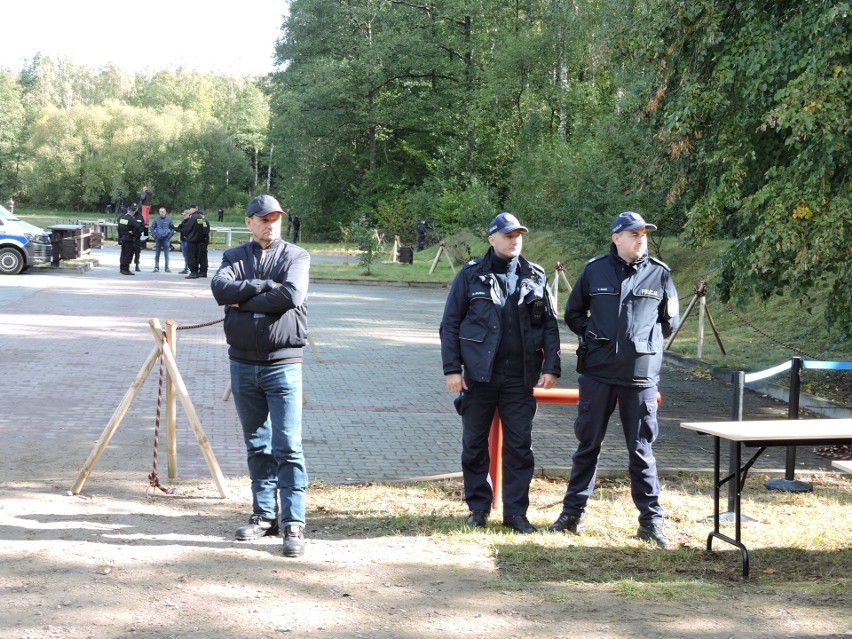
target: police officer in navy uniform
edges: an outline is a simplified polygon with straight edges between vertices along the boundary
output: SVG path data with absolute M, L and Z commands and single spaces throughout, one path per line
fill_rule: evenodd
M 633 211 L 617 215 L 611 226 L 610 254 L 597 256 L 587 262 L 567 302 L 564 320 L 588 350 L 578 361 L 579 383 L 578 415 L 573 426 L 579 444 L 574 456 L 561 515 L 547 530 L 579 532 L 584 528 L 586 503 L 594 488 L 598 458 L 609 420 L 617 404 L 628 451 L 632 497 L 639 514 L 638 538 L 668 547 L 663 524 L 663 510 L 659 503 L 659 484 L 652 446 L 658 434 L 656 396 L 665 340 L 679 325 L 678 297 L 669 266 L 647 254 L 647 232 L 658 228 Z
M 197 210 L 183 222 L 182 226 L 185 230 L 185 236 L 187 244 L 187 261 L 190 274 L 184 279 L 191 279 L 206 278 L 208 269 L 208 248 L 210 229 L 210 225 L 203 210 Z
M 501 213 L 494 218 L 488 228 L 489 249 L 485 256 L 467 263 L 455 278 L 448 296 L 440 329 L 443 366 L 448 391 L 460 394 L 455 401 L 463 423 L 462 464 L 465 500 L 470 510 L 467 525 L 485 528 L 493 498 L 493 490 L 488 478 L 489 464 L 488 437 L 494 414 L 498 409 L 503 426 L 503 525 L 524 535 L 537 530 L 528 522 L 529 488 L 534 468 L 531 440 L 532 423 L 536 408 L 533 387 L 553 388 L 561 372 L 559 330 L 543 269 L 521 257 L 523 234 L 528 231 L 513 214 Z
M 133 210 L 129 211 L 123 207 L 120 207 L 121 215 L 117 218 L 117 222 L 119 243 L 121 247 L 120 260 L 120 273 L 126 275 L 133 275 L 135 274 L 129 269 L 134 257 L 137 239 L 141 233 L 141 225 L 136 218 Z

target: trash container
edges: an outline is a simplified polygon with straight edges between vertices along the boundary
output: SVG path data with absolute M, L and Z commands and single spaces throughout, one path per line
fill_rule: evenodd
M 400 246 L 398 250 L 398 261 L 402 263 L 413 264 L 413 247 L 409 246 Z

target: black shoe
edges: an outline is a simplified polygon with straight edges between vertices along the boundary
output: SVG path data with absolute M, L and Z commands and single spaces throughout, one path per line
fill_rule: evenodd
M 189 271 L 185 269 L 181 271 L 179 271 L 179 274 L 188 274 L 189 272 Z
M 199 275 L 195 274 L 190 274 L 185 277 L 185 279 L 198 279 L 199 277 Z
M 647 526 L 640 524 L 637 532 L 637 536 L 640 540 L 647 541 L 652 541 L 657 544 L 660 548 L 667 548 L 669 545 L 669 541 L 664 532 L 663 525 L 661 522 Z
M 120 270 L 120 273 L 124 275 L 135 275 L 135 273 L 134 273 L 129 270 Z
M 236 539 L 242 541 L 259 539 L 265 536 L 278 536 L 279 526 L 277 519 L 268 519 L 254 513 L 249 520 L 249 524 L 238 528 L 235 533 Z
M 528 534 L 537 532 L 537 529 L 531 525 L 526 516 L 522 515 L 503 517 L 503 526 L 509 528 L 514 531 L 521 534 Z
M 479 528 L 485 528 L 490 511 L 486 510 L 472 510 L 469 516 L 465 522 L 467 526 Z
M 304 526 L 296 523 L 286 525 L 284 529 L 283 554 L 286 557 L 298 557 L 304 555 L 305 548 L 304 537 Z
M 559 532 L 566 531 L 576 534 L 582 532 L 585 528 L 585 511 L 579 515 L 572 514 L 563 511 L 552 525 L 547 528 L 548 532 Z
M 159 272 L 159 268 L 157 267 L 155 267 L 152 272 Z
M 135 266 L 135 270 L 136 272 L 140 272 L 141 270 L 139 265 L 137 263 Z
M 165 268 L 164 270 L 166 273 L 170 273 L 171 272 L 169 268 Z

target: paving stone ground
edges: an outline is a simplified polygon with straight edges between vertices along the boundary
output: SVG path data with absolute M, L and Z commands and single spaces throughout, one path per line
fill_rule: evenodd
M 31 460 L 32 474 L 72 484 L 155 345 L 148 319 L 175 320 L 180 328 L 176 360 L 219 466 L 225 475 L 246 475 L 243 444 L 232 401 L 222 401 L 228 385 L 227 355 L 221 323 L 190 329 L 186 327 L 220 321 L 222 313 L 209 292 L 209 280 L 187 280 L 177 273 L 183 261 L 175 256 L 171 273 L 152 273 L 153 252 L 143 251 L 143 271 L 131 277 L 119 275 L 117 246 L 92 252 L 100 265 L 88 271 L 34 269 L 22 275 L 0 277 L 0 373 L 4 379 L 0 402 L 0 445 L 6 454 Z M 437 330 L 447 289 L 313 282 L 309 297 L 309 321 L 315 349 L 305 348 L 304 385 L 304 437 L 310 478 L 330 483 L 406 479 L 451 475 L 460 472 L 460 420 L 444 387 Z M 654 449 L 661 470 L 709 470 L 712 464 L 712 439 L 678 427 L 682 421 L 729 420 L 732 393 L 729 385 L 666 364 L 662 377 L 661 435 Z M 144 383 L 91 475 L 107 469 L 139 474 L 144 482 L 151 469 L 159 378 L 156 366 Z M 540 405 L 534 429 L 534 448 L 540 473 L 566 475 L 575 444 L 571 426 L 577 410 L 572 406 Z M 181 478 L 209 476 L 209 471 L 180 404 L 177 411 L 178 455 L 177 475 Z M 600 461 L 601 473 L 625 474 L 627 458 L 616 414 L 612 419 Z M 785 403 L 747 391 L 743 418 L 786 418 Z M 561 325 L 564 375 L 558 386 L 576 387 L 573 335 Z M 754 468 L 762 473 L 784 472 L 785 450 L 769 449 Z M 806 449 L 798 449 L 797 467 L 802 470 L 831 470 L 831 463 Z M 166 477 L 166 457 L 161 432 L 159 472 Z M 222 252 L 211 251 L 211 267 L 218 265 Z

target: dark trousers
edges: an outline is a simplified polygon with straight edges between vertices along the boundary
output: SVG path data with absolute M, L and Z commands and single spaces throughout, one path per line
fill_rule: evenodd
M 188 268 L 191 273 L 203 276 L 207 276 L 208 266 L 208 257 L 207 252 L 208 244 L 199 242 L 187 242 L 186 255 Z
M 657 387 L 641 388 L 609 385 L 581 375 L 579 379 L 579 391 L 578 414 L 574 424 L 574 431 L 579 443 L 573 458 L 572 468 L 563 504 L 563 511 L 576 515 L 582 513 L 594 488 L 598 460 L 602 443 L 607 430 L 608 422 L 617 404 L 629 457 L 628 467 L 633 501 L 640 513 L 639 520 L 643 525 L 662 522 L 663 510 L 659 503 L 659 484 L 652 446 L 658 435 L 657 410 Z
M 527 388 L 522 378 L 501 378 L 497 375 L 489 384 L 466 380 L 469 389 L 462 396 L 460 408 L 463 424 L 463 437 L 462 466 L 464 485 L 464 497 L 470 510 L 490 510 L 493 498 L 493 493 L 488 474 L 490 463 L 488 437 L 495 410 L 498 410 L 503 427 L 502 470 L 503 475 L 502 494 L 504 517 L 526 515 L 529 504 L 529 486 L 534 472 L 534 458 L 531 446 L 532 421 L 536 411 L 536 403 L 531 389 Z
M 130 266 L 133 260 L 135 252 L 135 241 L 131 239 L 121 240 L 120 266 L 120 270 L 123 271 L 130 270 Z

